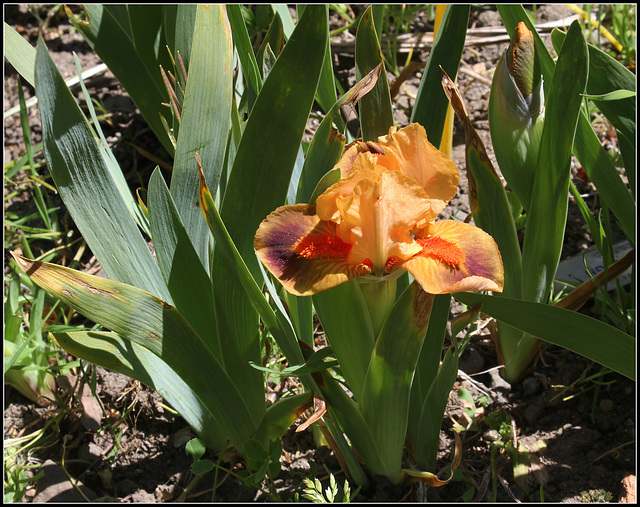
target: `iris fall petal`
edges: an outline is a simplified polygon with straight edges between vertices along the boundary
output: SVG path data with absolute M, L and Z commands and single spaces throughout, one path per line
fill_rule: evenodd
M 416 240 L 425 246 L 422 251 L 400 266 L 409 272 L 420 284 L 426 292 L 437 294 L 470 291 L 492 291 L 501 292 L 504 285 L 504 273 L 502 261 L 497 245 L 491 236 L 478 227 L 453 220 L 436 221 L 429 229 L 430 235 Z
M 333 287 L 355 278 L 371 273 L 371 267 L 364 265 L 355 265 L 347 264 L 346 260 L 352 246 L 344 242 L 336 235 L 336 223 L 322 220 L 316 215 L 314 205 L 298 204 L 279 207 L 262 222 L 255 236 L 254 245 L 260 260 L 291 294 L 302 296 L 307 296 Z

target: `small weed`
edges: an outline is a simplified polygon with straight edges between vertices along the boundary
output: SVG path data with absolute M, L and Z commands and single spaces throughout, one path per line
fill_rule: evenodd
M 611 502 L 612 498 L 612 494 L 604 489 L 595 489 L 591 490 L 583 491 L 580 494 L 580 503 L 607 503 Z
M 329 474 L 329 486 L 323 493 L 321 481 L 317 477 L 313 480 L 306 478 L 303 481 L 305 488 L 302 496 L 310 500 L 315 503 L 350 503 L 353 498 L 357 495 L 359 488 L 352 495 L 350 492 L 350 487 L 346 478 L 340 493 L 334 474 Z

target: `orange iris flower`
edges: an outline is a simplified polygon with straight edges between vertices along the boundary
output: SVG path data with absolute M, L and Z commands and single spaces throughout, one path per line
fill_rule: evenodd
M 502 291 L 504 282 L 503 264 L 497 245 L 491 236 L 475 226 L 452 220 L 434 220 L 456 193 L 459 175 L 455 164 L 428 141 L 424 128 L 416 122 L 402 129 L 391 128 L 388 135 L 379 137 L 377 142 L 356 141 L 347 148 L 337 165 L 341 170 L 341 180 L 318 197 L 315 204 L 295 204 L 278 207 L 261 223 L 254 239 L 254 245 L 260 260 L 291 294 L 302 296 L 311 295 L 359 277 L 371 275 L 380 277 L 395 276 L 407 271 L 415 278 L 426 292 L 437 294 L 465 291 Z

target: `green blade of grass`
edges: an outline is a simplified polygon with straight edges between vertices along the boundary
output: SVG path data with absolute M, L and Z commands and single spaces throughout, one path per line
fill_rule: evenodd
M 574 146 L 574 152 L 585 171 L 594 184 L 604 200 L 614 214 L 626 236 L 632 245 L 635 245 L 636 215 L 636 206 L 634 198 L 626 187 L 610 157 L 602 145 L 584 112 L 579 117 Z
M 259 66 L 261 83 L 268 75 L 284 46 L 285 42 L 284 33 L 280 16 L 276 14 L 273 19 L 256 55 L 255 59 Z M 249 111 L 254 102 L 257 95 L 252 93 Z
M 260 442 L 264 447 L 268 447 L 270 441 L 274 439 L 281 439 L 285 433 L 298 417 L 298 414 L 311 407 L 313 403 L 313 392 L 306 392 L 299 394 L 282 398 L 268 408 L 263 417 L 253 437 Z
M 164 6 L 144 3 L 140 4 L 127 4 L 127 11 L 131 33 L 131 40 L 135 48 L 137 55 L 144 66 L 148 75 L 153 79 L 160 92 L 164 91 L 159 80 L 159 64 L 168 65 L 169 61 L 164 26 Z
M 209 7 L 198 6 L 193 37 L 193 42 L 177 146 L 170 186 L 172 195 L 185 228 L 205 270 L 209 273 L 209 257 L 210 237 L 207 231 L 207 226 L 198 207 L 198 176 L 194 155 L 196 151 L 208 162 L 205 167 L 205 175 L 211 188 L 216 189 L 220 180 L 230 123 L 233 70 L 231 36 L 226 17 L 224 6 L 218 5 Z M 215 47 L 217 51 L 210 51 L 210 47 Z
M 356 71 L 356 79 L 359 81 L 382 63 L 381 76 L 372 90 L 361 100 L 359 108 L 359 117 L 363 140 L 370 140 L 377 141 L 378 136 L 386 135 L 394 122 L 388 81 L 377 35 L 373 20 L 372 7 L 369 7 L 361 17 L 356 34 L 356 47 L 355 51 Z
M 436 375 L 440 364 L 444 342 L 446 335 L 446 326 L 449 319 L 451 298 L 449 294 L 435 296 L 426 337 L 422 347 L 412 386 L 412 398 L 410 424 L 412 420 L 418 423 L 421 409 L 421 405 L 427 394 Z
M 170 193 L 160 171 L 156 168 L 149 181 L 148 203 L 150 223 L 156 256 L 161 271 L 175 305 L 180 312 L 202 338 L 215 356 L 219 358 L 219 349 L 216 336 L 215 317 L 210 279 L 201 263 L 184 227 Z
M 7 59 L 24 79 L 32 86 L 35 87 L 35 71 L 36 51 L 34 47 L 10 26 L 4 21 L 4 54 Z
M 451 391 L 458 374 L 458 358 L 450 348 L 446 353 L 441 366 L 436 369 L 437 373 L 426 395 L 419 406 L 420 414 L 418 421 L 414 426 L 414 430 L 411 434 L 413 443 L 415 447 L 416 459 L 421 468 L 426 471 L 435 473 L 436 462 L 440 439 L 440 430 L 442 426 L 442 420 Z
M 365 463 L 369 470 L 384 470 L 385 465 L 377 446 L 372 432 L 362 413 L 361 409 L 345 391 L 343 387 L 326 371 L 325 371 L 315 376 L 323 397 L 326 401 L 339 428 L 345 432 L 361 461 Z M 357 482 L 361 485 L 368 483 L 365 475 Z
M 198 173 L 194 156 L 196 150 L 205 162 L 204 168 L 207 184 L 216 192 L 222 170 L 230 124 L 233 73 L 231 36 L 224 5 L 207 6 L 198 6 L 196 17 L 187 83 L 170 187 L 172 195 L 184 226 L 206 272 L 210 272 L 209 259 L 210 238 L 207 225 L 198 206 L 199 196 Z
M 589 61 L 589 77 L 586 90 L 589 95 L 606 95 L 621 89 L 636 93 L 636 79 L 634 74 L 622 64 L 604 52 L 588 43 Z M 636 139 L 636 102 L 635 95 L 617 100 L 600 100 L 594 99 L 594 103 L 609 120 L 615 128 L 619 130 L 630 139 Z M 566 34 L 555 28 L 550 36 L 556 52 L 559 52 L 566 38 Z
M 572 351 L 635 380 L 635 338 L 603 322 L 579 313 L 549 305 L 514 299 L 468 293 L 455 293 L 453 297 L 470 307 L 483 302 L 482 312 L 487 314 L 523 332 Z
M 229 4 L 226 8 L 230 24 L 233 34 L 233 39 L 238 53 L 238 57 L 242 66 L 243 72 L 255 94 L 258 94 L 262 86 L 262 78 L 259 69 L 258 63 L 254 54 L 242 13 L 241 8 L 239 4 Z
M 418 434 L 422 431 L 422 406 L 425 400 L 439 369 L 446 332 L 446 326 L 449 319 L 451 298 L 449 294 L 435 296 L 428 328 L 419 357 L 411 389 L 411 399 L 409 415 L 409 431 L 413 439 L 419 438 Z
M 26 153 L 29 163 L 29 168 L 33 178 L 38 178 L 38 174 L 34 163 L 33 152 L 31 144 L 31 131 L 29 126 L 28 117 L 24 94 L 21 83 L 20 77 L 18 77 L 18 86 L 20 110 L 20 119 L 26 151 Z M 44 222 L 46 230 L 50 230 L 52 226 L 46 204 L 45 204 L 41 187 L 37 182 L 34 182 L 34 200 L 40 216 Z
M 585 171 L 615 215 L 628 239 L 635 245 L 635 219 L 636 209 L 634 199 L 619 176 L 617 170 L 595 134 L 585 113 L 579 119 L 574 151 Z M 603 52 L 589 44 L 589 78 L 587 84 L 587 93 L 594 95 L 605 94 L 619 89 L 635 91 L 635 76 L 621 64 Z M 624 139 L 635 139 L 636 135 L 635 117 L 636 113 L 636 98 L 626 98 L 621 100 L 611 101 L 594 100 L 594 102 L 621 134 L 620 148 L 623 149 Z M 560 48 L 566 37 L 562 31 L 554 30 L 551 35 L 555 47 Z M 634 187 L 635 169 L 625 158 L 625 168 L 632 190 Z
M 174 44 L 171 43 L 170 25 L 170 21 L 165 18 L 166 34 L 167 40 L 170 49 L 174 51 L 174 56 L 177 62 L 177 51 L 179 51 L 186 70 L 190 68 L 190 60 L 197 9 L 197 4 L 178 4 L 175 14 L 175 19 Z M 165 17 L 169 17 L 172 13 L 172 10 L 165 6 Z M 177 76 L 184 87 L 182 76 Z
M 157 265 L 147 245 L 121 196 L 89 125 L 51 59 L 43 40 L 39 40 L 36 64 L 36 91 L 39 101 L 46 159 L 59 192 L 76 225 L 110 278 L 142 288 L 168 301 L 170 297 Z
M 470 9 L 470 5 L 456 4 L 450 4 L 447 8 L 427 62 L 420 85 L 410 121 L 420 123 L 425 129 L 430 142 L 436 147 L 440 146 L 448 104 L 447 98 L 441 87 L 442 72 L 440 66 L 455 81 L 465 41 Z
M 157 65 L 162 62 L 165 67 L 170 63 L 166 51 L 160 53 L 161 59 L 151 71 L 151 62 L 146 62 L 138 51 L 134 40 L 126 5 L 112 5 L 84 4 L 88 21 L 77 20 L 71 12 L 66 10 L 71 22 L 123 86 L 169 154 L 173 155 L 173 146 L 163 126 L 158 113 L 163 110 L 162 103 L 169 100 Z M 159 34 L 144 44 L 138 41 L 139 46 L 159 44 L 164 48 L 164 44 L 160 43 L 162 39 L 160 26 L 148 24 L 144 30 Z M 159 11 L 163 6 L 152 6 Z M 155 18 L 156 24 L 161 18 Z
M 101 142 L 98 145 L 106 165 L 110 172 L 112 180 L 119 190 L 121 196 L 131 214 L 142 231 L 148 236 L 149 234 L 149 227 L 147 219 L 130 190 L 128 184 L 118 163 L 115 157 L 109 148 L 91 100 L 87 100 L 86 105 L 93 123 L 94 128 Z M 81 77 L 82 71 L 79 59 L 74 52 L 74 59 L 78 76 L 80 85 L 85 97 L 90 97 L 89 93 Z
M 285 36 L 288 41 L 295 29 L 295 24 L 292 17 L 287 4 L 272 4 L 273 11 L 279 15 L 282 22 Z M 302 13 L 299 11 L 297 13 L 300 18 Z

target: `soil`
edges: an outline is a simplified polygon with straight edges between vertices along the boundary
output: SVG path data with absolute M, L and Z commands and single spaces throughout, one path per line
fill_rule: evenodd
M 371 491 L 359 491 L 355 501 L 488 501 L 496 479 L 496 502 L 531 501 L 573 502 L 628 501 L 635 492 L 636 444 L 636 383 L 615 373 L 607 373 L 595 383 L 582 380 L 602 370 L 599 365 L 553 345 L 545 347 L 533 372 L 519 384 L 508 385 L 491 369 L 498 365 L 494 347 L 486 331 L 476 334 L 461 361 L 461 373 L 451 394 L 442 429 L 438 469 L 443 470 L 451 463 L 453 446 L 453 420 L 464 422 L 464 407 L 456 392 L 460 386 L 470 391 L 476 401 L 480 395 L 489 392 L 491 401 L 483 413 L 503 412 L 516 430 L 517 442 L 530 452 L 532 463 L 529 473 L 515 481 L 513 463 L 503 451 L 496 454 L 492 469 L 491 450 L 496 434 L 483 419 L 462 434 L 462 460 L 456 480 L 441 488 L 393 486 L 379 477 Z M 23 500 L 27 502 L 102 500 L 128 502 L 211 501 L 214 482 L 217 478 L 215 501 L 272 501 L 265 484 L 259 492 L 245 487 L 232 473 L 206 474 L 192 490 L 191 458 L 185 451 L 185 443 L 194 436 L 182 418 L 171 411 L 157 393 L 124 376 L 96 367 L 96 398 L 82 396 L 82 375 L 59 378 L 59 394 L 72 410 L 66 410 L 48 446 L 33 451 L 28 460 L 43 477 L 32 482 Z M 112 113 L 104 128 L 113 151 L 134 188 L 146 181 L 156 164 L 146 159 L 127 143 L 133 143 L 171 163 L 118 82 L 108 71 L 87 82 L 88 90 Z M 299 420 L 283 439 L 282 471 L 272 485 L 280 500 L 287 501 L 302 493 L 301 478 L 317 475 L 326 487 L 327 470 L 344 482 L 337 458 L 327 447 L 317 447 L 309 431 L 295 433 Z M 466 47 L 463 57 L 463 70 L 457 79 L 471 117 L 492 158 L 487 112 L 490 73 L 507 44 L 501 43 Z M 50 19 L 44 36 L 50 53 L 65 79 L 76 75 L 71 51 L 76 51 L 85 71 L 101 62 L 60 12 Z M 61 412 L 56 406 L 39 407 L 10 387 L 5 387 L 4 439 L 41 428 Z M 571 202 L 563 258 L 577 254 L 593 244 L 584 220 Z M 35 46 L 39 24 L 26 6 L 6 6 L 5 20 Z M 25 153 L 18 114 L 4 120 L 4 162 L 15 161 Z M 396 104 L 396 123 L 405 126 L 421 75 L 419 70 L 404 84 Z M 5 61 L 4 111 L 18 104 L 16 71 Z M 353 53 L 343 49 L 334 56 L 344 86 L 354 84 Z M 462 220 L 469 212 L 466 178 L 461 170 L 460 191 L 447 210 Z M 501 26 L 496 10 L 474 6 L 470 26 Z M 456 119 L 452 157 L 459 167 L 464 168 L 464 135 Z M 541 21 L 555 20 L 572 14 L 560 5 L 542 6 L 536 12 Z M 5 210 L 26 210 L 30 204 L 28 191 L 5 203 Z M 37 108 L 32 108 L 29 119 L 33 144 L 42 141 Z M 590 203 L 597 210 L 597 195 L 592 184 L 573 178 L 583 193 L 591 195 Z M 89 251 L 81 259 L 81 268 L 95 274 L 101 270 Z M 432 24 L 421 17 L 414 22 L 417 31 L 433 31 Z M 235 474 L 244 466 L 231 459 L 221 464 Z M 426 49 L 413 54 L 423 62 L 430 56 Z M 28 99 L 34 91 L 23 84 Z M 81 91 L 74 91 L 80 103 L 84 101 Z M 73 222 L 67 217 L 65 222 L 73 233 Z M 219 457 L 206 453 L 205 457 L 216 461 Z M 66 264 L 74 254 L 60 260 Z M 42 251 L 52 247 L 43 242 Z M 73 476 L 77 489 L 68 479 Z M 454 305 L 452 315 L 460 310 Z

